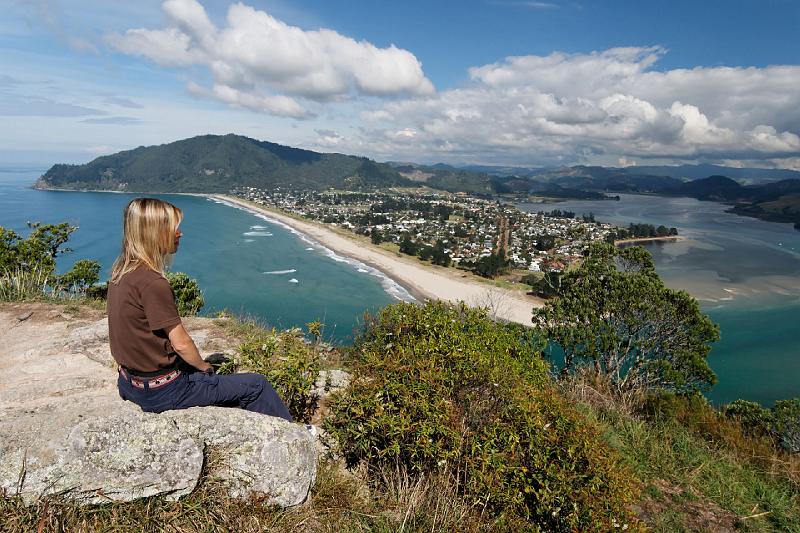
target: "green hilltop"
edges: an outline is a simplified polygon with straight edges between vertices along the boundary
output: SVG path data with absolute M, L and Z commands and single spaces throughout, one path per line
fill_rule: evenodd
M 350 189 L 404 186 L 413 184 L 389 166 L 366 158 L 333 153 L 322 153 L 290 147 L 237 135 L 204 135 L 156 146 L 141 147 L 98 158 L 84 165 L 55 164 L 40 178 L 36 187 L 81 190 L 108 190 L 138 192 L 225 192 L 235 187 L 248 186 L 269 188 L 274 187 L 293 187 L 323 189 L 332 187 Z

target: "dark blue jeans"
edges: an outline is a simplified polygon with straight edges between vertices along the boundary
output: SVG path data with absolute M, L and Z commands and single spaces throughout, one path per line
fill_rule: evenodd
M 184 373 L 174 381 L 157 389 L 141 389 L 134 386 L 120 374 L 118 380 L 119 395 L 125 400 L 132 401 L 141 407 L 143 411 L 158 413 L 164 411 L 200 406 L 215 406 L 238 407 L 248 410 L 282 418 L 292 421 L 290 413 L 272 386 L 263 375 L 251 373 L 220 375 L 201 372 Z

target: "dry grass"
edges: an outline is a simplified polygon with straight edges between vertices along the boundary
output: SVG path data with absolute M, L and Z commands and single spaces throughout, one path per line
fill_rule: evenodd
M 644 396 L 640 390 L 619 391 L 610 381 L 607 376 L 597 373 L 589 368 L 580 368 L 570 379 L 557 381 L 560 392 L 568 399 L 580 405 L 591 407 L 594 411 L 605 412 L 618 412 L 628 416 L 635 416 L 642 404 Z
M 633 395 L 621 398 L 602 380 L 587 372 L 560 384 L 562 391 L 598 424 L 609 444 L 618 451 L 643 483 L 645 496 L 637 507 L 641 517 L 653 531 L 732 531 L 725 526 L 733 524 L 738 531 L 800 531 L 800 454 L 790 454 L 783 450 L 769 437 L 749 435 L 738 422 L 725 416 L 703 401 L 677 401 L 670 405 L 674 412 L 668 416 L 652 418 L 654 413 L 644 414 L 644 397 Z
M 368 488 L 360 476 L 345 472 L 335 461 L 327 460 L 320 465 L 317 482 L 307 502 L 289 510 L 266 505 L 261 499 L 236 500 L 228 497 L 224 485 L 204 475 L 197 490 L 175 503 L 157 496 L 132 502 L 83 507 L 55 498 L 40 501 L 27 508 L 19 498 L 0 498 L 0 531 L 7 532 L 130 532 L 261 532 L 404 532 L 459 531 L 467 533 L 487 531 L 512 530 L 500 524 L 483 520 L 478 511 L 470 507 L 455 494 L 455 489 L 449 476 L 413 479 L 400 470 L 381 473 L 383 490 Z

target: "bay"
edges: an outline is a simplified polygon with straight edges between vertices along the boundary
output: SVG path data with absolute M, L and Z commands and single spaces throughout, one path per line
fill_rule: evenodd
M 789 224 L 773 223 L 726 213 L 724 204 L 689 199 L 626 194 L 618 201 L 568 201 L 551 204 L 519 203 L 521 209 L 534 212 L 556 209 L 572 211 L 578 215 L 593 213 L 598 221 L 624 226 L 630 223 L 644 223 L 677 227 L 682 238 L 679 242 L 652 242 L 643 244 L 653 255 L 657 270 L 669 287 L 686 290 L 700 301 L 702 309 L 720 326 L 721 340 L 713 346 L 708 361 L 718 376 L 718 383 L 707 396 L 719 405 L 742 397 L 771 407 L 775 400 L 800 396 L 800 233 Z
M 198 280 L 207 302 L 201 313 L 209 316 L 223 310 L 256 318 L 269 325 L 280 328 L 303 327 L 309 322 L 319 320 L 326 324 L 323 338 L 337 342 L 349 342 L 366 312 L 374 312 L 385 305 L 410 297 L 403 288 L 368 266 L 336 255 L 326 248 L 258 215 L 208 200 L 203 197 L 183 195 L 153 195 L 171 202 L 183 210 L 185 219 L 180 226 L 184 234 L 171 270 L 184 272 Z M 58 267 L 61 272 L 69 269 L 74 261 L 84 258 L 99 260 L 103 267 L 102 277 L 106 280 L 112 263 L 120 250 L 123 208 L 136 194 L 42 191 L 30 189 L 41 169 L 0 169 L 0 225 L 27 236 L 27 221 L 50 223 L 67 222 L 79 227 L 67 244 L 74 250 L 59 259 Z

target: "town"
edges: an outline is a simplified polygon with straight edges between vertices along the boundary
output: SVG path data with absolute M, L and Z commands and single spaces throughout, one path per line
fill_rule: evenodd
M 579 260 L 590 243 L 596 241 L 612 241 L 622 230 L 612 225 L 596 222 L 591 214 L 578 214 L 556 210 L 545 213 L 525 212 L 510 204 L 495 200 L 480 199 L 462 194 L 396 191 L 368 192 L 321 191 L 275 189 L 267 190 L 243 186 L 231 191 L 233 195 L 255 203 L 349 230 L 357 234 L 370 237 L 373 244 L 394 243 L 399 251 L 439 265 L 458 267 L 491 278 L 511 269 L 532 272 L 560 272 Z

